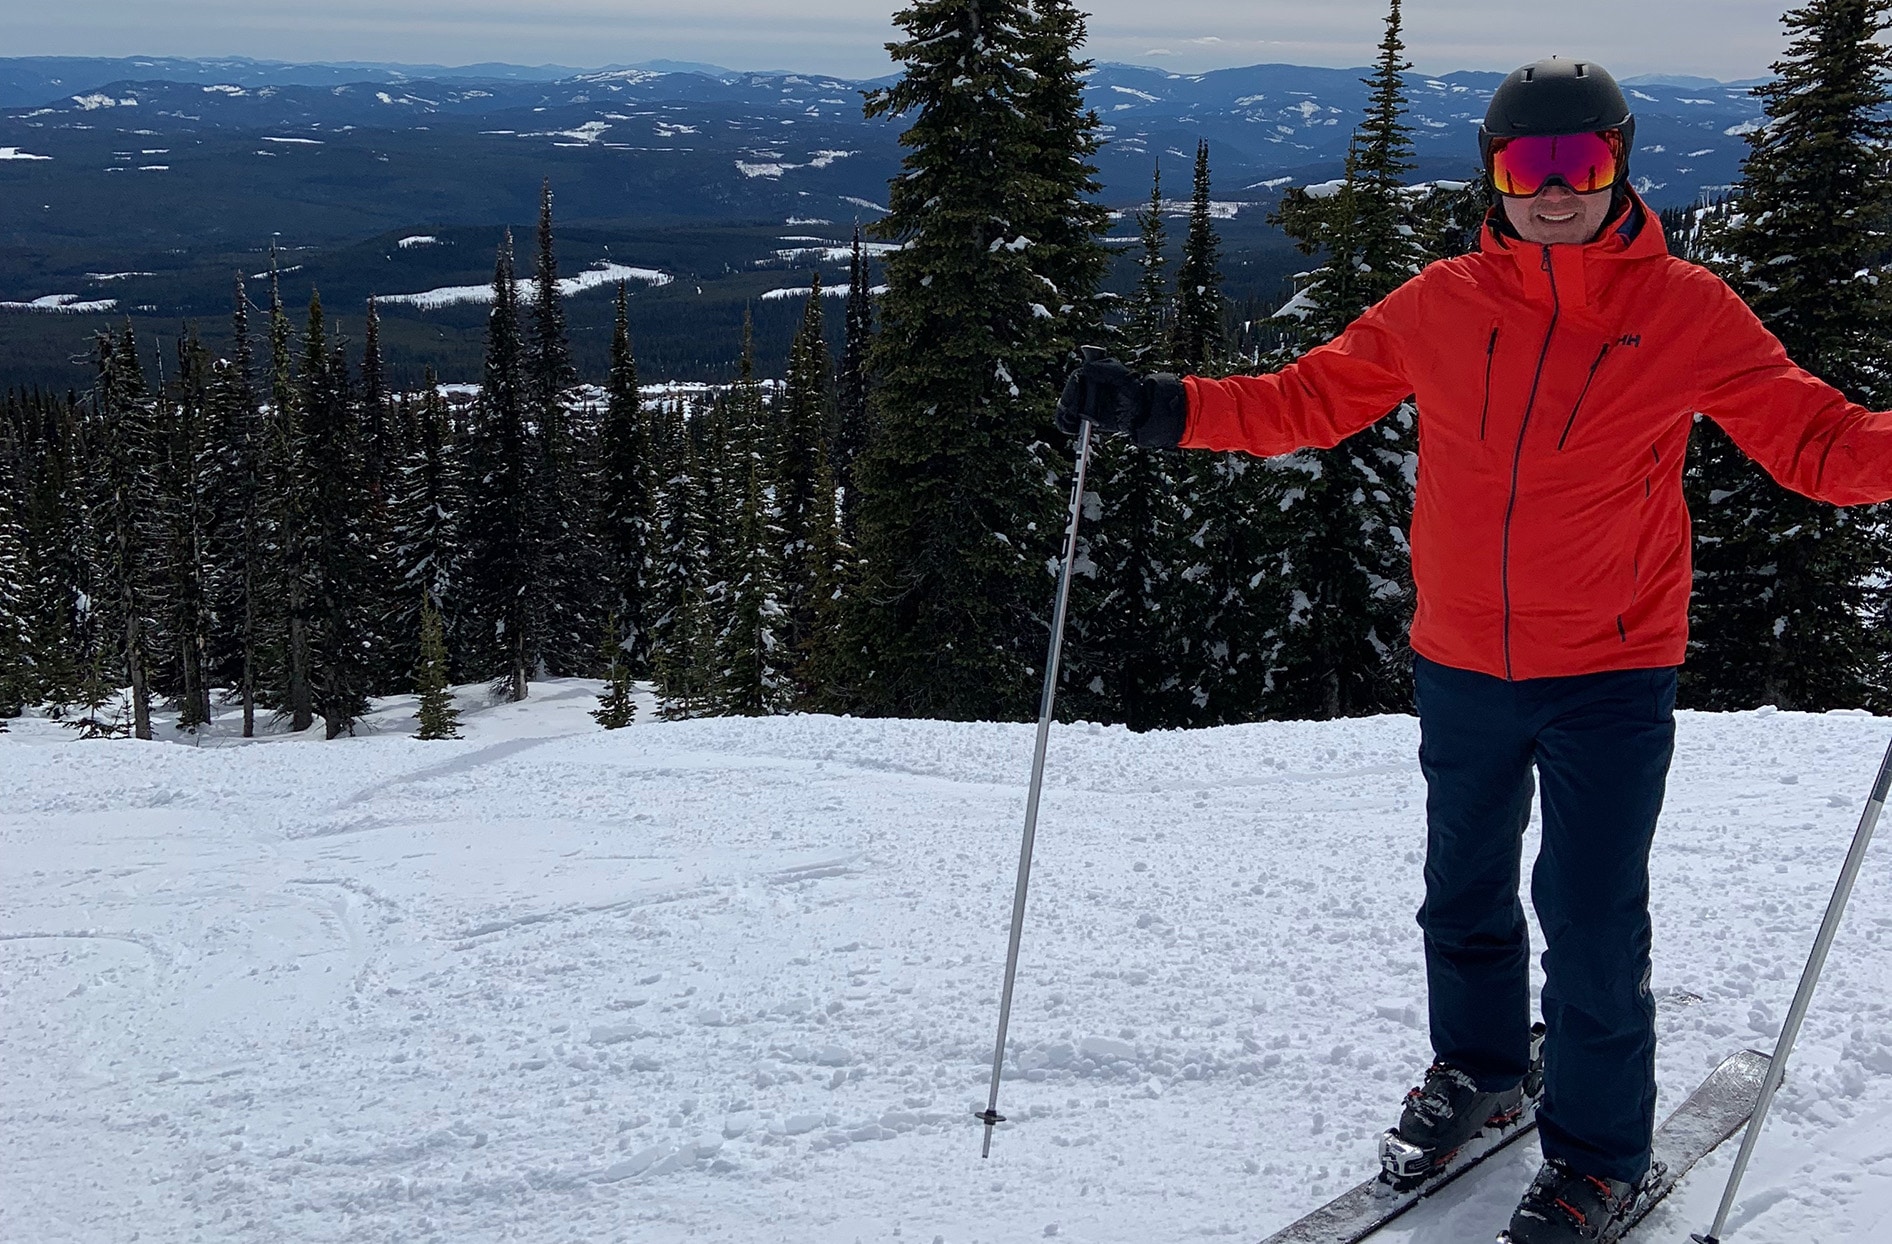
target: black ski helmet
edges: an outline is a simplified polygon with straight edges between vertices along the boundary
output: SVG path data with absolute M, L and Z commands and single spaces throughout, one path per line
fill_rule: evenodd
M 1479 133 L 1481 158 L 1489 165 L 1492 139 L 1533 135 L 1562 135 L 1618 129 L 1623 132 L 1625 155 L 1622 179 L 1626 180 L 1628 151 L 1633 150 L 1634 117 L 1621 89 L 1609 71 L 1592 62 L 1551 57 L 1513 71 L 1496 90 Z

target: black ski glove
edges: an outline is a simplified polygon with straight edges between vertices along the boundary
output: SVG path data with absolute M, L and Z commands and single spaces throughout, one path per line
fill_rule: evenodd
M 1153 448 L 1175 448 L 1183 439 L 1187 418 L 1187 392 L 1180 378 L 1165 372 L 1142 377 L 1114 358 L 1084 362 L 1069 375 L 1057 408 L 1055 421 L 1062 431 L 1075 435 L 1082 421 L 1089 421 L 1102 431 L 1129 434 L 1138 446 Z

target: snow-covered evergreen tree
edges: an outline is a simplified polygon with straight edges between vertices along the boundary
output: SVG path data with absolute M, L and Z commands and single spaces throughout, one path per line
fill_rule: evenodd
M 712 710 L 722 715 L 764 715 L 786 710 L 794 698 L 790 675 L 795 659 L 786 639 L 788 622 L 784 605 L 783 554 L 785 544 L 775 467 L 781 456 L 781 438 L 754 373 L 752 326 L 746 320 L 739 378 L 727 402 L 728 449 L 724 468 L 734 504 L 730 542 L 726 545 L 720 573 L 725 588 L 711 603 L 717 621 L 717 660 L 709 691 Z
M 577 380 L 558 283 L 550 180 L 541 189 L 529 341 L 525 361 L 530 416 L 538 453 L 532 480 L 532 513 L 534 529 L 534 628 L 540 658 L 550 673 L 563 676 L 589 672 L 595 663 L 596 604 L 598 573 L 585 466 L 585 432 L 574 426 L 571 391 Z
M 1093 160 L 1101 146 L 1098 114 L 1086 103 L 1085 88 L 1094 64 L 1077 56 L 1087 37 L 1086 15 L 1069 0 L 1033 0 L 1025 41 L 1025 66 L 1031 86 L 1022 105 L 1032 119 L 1041 153 L 1037 168 L 1046 181 L 1035 204 L 1041 220 L 1019 226 L 1036 248 L 1035 267 L 1055 301 L 1051 304 L 1069 367 L 1079 361 L 1078 346 L 1100 344 L 1104 325 L 1103 304 L 1097 297 L 1111 264 L 1111 253 L 1100 240 L 1110 224 L 1110 214 L 1098 197 L 1102 189 Z
M 658 567 L 652 597 L 652 669 L 665 720 L 695 717 L 706 711 L 708 689 L 715 662 L 715 638 L 708 601 L 709 553 L 707 546 L 709 512 L 701 456 L 680 404 L 664 415 L 657 428 L 664 477 L 658 504 Z
M 317 559 L 300 394 L 293 365 L 294 338 L 281 296 L 278 270 L 272 253 L 270 304 L 270 400 L 266 422 L 264 472 L 268 494 L 265 545 L 269 566 L 267 662 L 274 706 L 288 718 L 292 733 L 310 729 L 314 719 L 311 638 L 311 615 Z
M 533 500 L 539 452 L 528 421 L 531 395 L 527 387 L 526 357 L 513 270 L 512 238 L 509 231 L 499 249 L 493 285 L 495 302 L 489 317 L 482 387 L 471 413 L 466 450 L 468 473 L 465 537 L 465 601 L 471 621 L 469 640 L 483 673 L 492 673 L 496 686 L 514 700 L 523 700 L 539 663 L 539 640 L 533 629 L 538 588 Z
M 1173 710 L 1191 724 L 1224 724 L 1255 719 L 1267 684 L 1269 589 L 1266 580 L 1270 531 L 1265 510 L 1267 482 L 1261 463 L 1240 453 L 1190 454 L 1175 469 L 1175 539 L 1171 542 L 1169 651 L 1177 685 L 1167 689 Z M 1219 236 L 1215 227 L 1209 152 L 1206 143 L 1198 146 L 1192 181 L 1192 195 L 1169 324 L 1169 364 L 1178 373 L 1220 376 L 1230 368 L 1223 329 L 1226 303 L 1221 291 Z
M 1077 300 L 1048 277 L 1058 258 L 1041 236 L 1065 210 L 1071 169 L 1054 162 L 1030 64 L 1045 62 L 1044 29 L 1025 0 L 917 0 L 894 17 L 905 38 L 889 48 L 905 70 L 899 82 L 868 97 L 869 116 L 909 116 L 902 173 L 890 186 L 890 213 L 875 229 L 905 245 L 889 257 L 872 367 L 876 380 L 875 431 L 858 465 L 858 544 L 865 580 L 850 601 L 848 650 L 858 657 L 846 687 L 858 712 L 968 719 L 1029 716 L 1046 643 L 1062 466 L 1048 458 L 1049 417 L 1070 358 L 1062 306 Z
M 1416 471 L 1416 412 L 1409 402 L 1335 448 L 1308 450 L 1265 464 L 1272 534 L 1269 573 L 1275 590 L 1265 602 L 1272 646 L 1260 711 L 1274 717 L 1327 718 L 1409 709 L 1410 562 L 1407 541 Z M 1404 185 L 1413 163 L 1405 90 L 1400 0 L 1391 0 L 1365 120 L 1356 132 L 1342 180 L 1331 195 L 1289 192 L 1279 212 L 1283 227 L 1305 251 L 1325 256 L 1283 315 L 1284 345 L 1275 360 L 1280 364 L 1337 335 L 1365 310 L 1415 275 L 1427 260 L 1412 220 L 1418 197 Z
M 787 371 L 774 422 L 779 437 L 773 456 L 775 507 L 781 537 L 780 558 L 783 615 L 780 639 L 792 656 L 786 667 L 798 666 L 814 636 L 815 600 L 824 571 L 815 549 L 817 529 L 828 520 L 822 509 L 832 504 L 832 476 L 823 479 L 828 453 L 833 363 L 826 343 L 821 302 L 821 280 L 818 272 L 814 275 L 805 312 L 789 352 Z M 794 697 L 805 700 L 810 688 L 798 685 Z
M 614 612 L 608 614 L 602 628 L 599 657 L 604 684 L 598 696 L 599 707 L 591 712 L 591 716 L 605 729 L 618 729 L 630 725 L 636 716 L 629 659 L 622 637 L 624 625 Z
M 841 498 L 841 522 L 844 537 L 851 541 L 855 536 L 859 494 L 855 481 L 856 466 L 870 435 L 868 361 L 875 333 L 870 267 L 863 248 L 860 228 L 856 224 L 851 248 L 849 290 L 846 298 L 843 351 L 836 379 L 836 409 L 830 456 L 836 487 Z
M 164 585 L 162 618 L 166 653 L 167 690 L 177 705 L 179 731 L 194 733 L 210 721 L 210 646 L 214 620 L 211 613 L 214 453 L 211 441 L 211 365 L 207 352 L 192 332 L 178 341 L 176 373 L 160 398 L 163 409 L 156 463 L 157 513 L 162 535 L 157 550 Z
M 1759 88 L 1768 123 L 1750 134 L 1742 184 L 1730 213 L 1702 239 L 1715 264 L 1797 362 L 1875 410 L 1892 403 L 1889 227 L 1892 223 L 1892 121 L 1892 53 L 1883 40 L 1892 19 L 1890 0 L 1812 0 L 1784 15 L 1792 41 L 1772 80 Z M 1689 483 L 1697 536 L 1695 596 L 1684 696 L 1698 707 L 1725 709 L 1768 703 L 1810 711 L 1892 703 L 1892 641 L 1886 637 L 1885 567 L 1892 561 L 1892 534 L 1881 506 L 1843 510 L 1789 493 L 1746 458 L 1720 429 L 1705 421 L 1697 430 Z
M 1173 575 L 1180 537 L 1179 520 L 1187 501 L 1178 487 L 1192 476 L 1190 461 L 1173 454 L 1140 448 L 1124 437 L 1095 438 L 1067 650 L 1060 714 L 1077 719 L 1124 723 L 1136 731 L 1185 725 L 1187 704 L 1176 694 L 1178 660 L 1186 648 L 1178 645 L 1180 595 Z M 1143 372 L 1167 369 L 1171 299 L 1165 252 L 1167 241 L 1159 169 L 1153 176 L 1150 203 L 1136 216 L 1142 242 L 1137 255 L 1139 277 L 1120 332 L 1119 355 Z
M 367 711 L 370 680 L 367 605 L 369 597 L 367 546 L 364 529 L 368 506 L 362 467 L 361 445 L 345 355 L 339 343 L 331 347 L 319 294 L 312 293 L 300 380 L 313 559 L 309 605 L 312 707 L 324 720 L 327 739 L 353 733 L 353 725 Z
M 261 674 L 267 567 L 265 558 L 267 522 L 265 420 L 255 388 L 255 364 L 249 331 L 248 298 L 240 275 L 234 280 L 231 358 L 212 363 L 208 394 L 211 455 L 207 472 L 213 507 L 210 536 L 210 611 L 217 624 L 211 635 L 209 666 L 222 685 L 229 687 L 243 709 L 242 737 L 254 736 L 258 681 Z
M 26 556 L 25 513 L 21 471 L 24 453 L 13 417 L 0 421 L 0 732 L 7 730 L 7 719 L 19 716 L 33 689 L 28 561 Z M 15 413 L 10 402 L 7 415 Z
M 627 291 L 619 282 L 601 439 L 599 478 L 600 526 L 609 611 L 619 626 L 618 649 L 632 677 L 648 674 L 651 659 L 652 579 L 659 547 L 656 508 L 657 476 L 651 422 L 643 406 L 628 324 Z
M 420 626 L 418 647 L 419 657 L 414 679 L 418 700 L 418 730 L 415 737 L 422 740 L 454 739 L 460 737 L 458 726 L 459 710 L 455 707 L 449 685 L 449 661 L 444 627 L 441 615 L 432 597 L 424 591 L 419 594 L 418 614 Z
M 414 601 L 413 610 L 401 618 L 421 630 L 420 601 L 429 601 L 442 615 L 443 636 L 451 636 L 460 598 L 459 562 L 466 537 L 459 524 L 465 502 L 452 444 L 449 416 L 432 369 L 427 370 L 424 389 L 414 407 L 412 436 L 406 457 L 394 478 L 394 569 L 401 591 Z
M 146 383 L 133 332 L 128 324 L 121 337 L 102 334 L 97 339 L 97 387 L 93 416 L 86 439 L 92 463 L 98 598 L 115 624 L 115 644 L 101 644 L 93 669 L 94 692 L 107 669 L 120 674 L 130 691 L 130 730 L 138 739 L 152 739 L 150 682 L 156 625 L 157 534 L 153 480 L 157 456 L 154 403 Z

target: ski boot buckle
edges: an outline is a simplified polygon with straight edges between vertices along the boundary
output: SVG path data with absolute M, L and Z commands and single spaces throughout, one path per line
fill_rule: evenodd
M 1379 1152 L 1383 1181 L 1400 1191 L 1405 1191 L 1425 1180 L 1433 1171 L 1435 1164 L 1434 1156 L 1426 1150 L 1404 1139 L 1396 1129 L 1388 1129 L 1380 1138 Z

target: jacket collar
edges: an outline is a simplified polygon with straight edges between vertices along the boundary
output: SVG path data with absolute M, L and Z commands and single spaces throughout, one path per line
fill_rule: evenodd
M 1634 191 L 1626 188 L 1624 203 L 1596 239 L 1581 245 L 1570 244 L 1547 246 L 1524 241 L 1511 229 L 1498 204 L 1492 207 L 1481 230 L 1480 250 L 1487 255 L 1507 254 L 1514 257 L 1528 297 L 1534 301 L 1555 302 L 1565 309 L 1589 307 L 1591 288 L 1610 281 L 1614 270 L 1605 266 L 1611 261 L 1648 258 L 1667 254 L 1667 244 L 1658 219 Z

